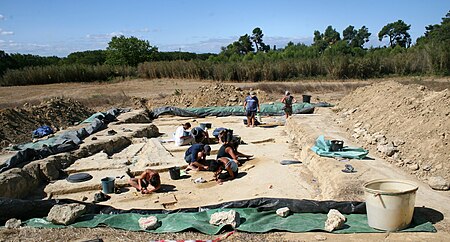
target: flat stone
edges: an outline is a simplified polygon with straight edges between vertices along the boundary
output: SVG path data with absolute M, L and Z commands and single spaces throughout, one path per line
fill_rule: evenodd
M 419 169 L 419 165 L 417 164 L 410 164 L 407 166 L 410 170 L 415 171 Z
M 230 210 L 226 212 L 217 212 L 211 215 L 211 217 L 209 223 L 213 225 L 219 226 L 220 225 L 230 225 L 234 228 L 238 227 L 240 223 L 240 217 L 239 213 L 234 210 Z
M 345 216 L 341 214 L 338 210 L 334 209 L 330 209 L 328 214 L 327 215 L 327 220 L 326 220 L 324 229 L 329 232 L 333 232 L 331 231 L 336 230 L 341 229 L 344 224 L 346 220 Z
M 75 203 L 71 203 L 73 204 L 58 205 L 54 205 L 51 209 L 47 217 L 47 220 L 55 224 L 60 224 L 67 225 L 72 223 L 86 211 L 86 206 L 81 204 Z
M 143 217 L 138 220 L 139 225 L 141 229 L 146 230 L 152 230 L 157 228 L 161 225 L 160 224 L 155 216 L 150 216 L 148 217 Z
M 440 176 L 434 176 L 436 177 L 431 177 L 428 179 L 428 183 L 432 189 L 437 190 L 449 190 L 450 188 L 450 186 L 449 181 L 448 181 L 444 178 Z
M 283 217 L 287 217 L 289 215 L 290 211 L 291 210 L 287 207 L 282 207 L 284 208 L 280 208 L 276 210 L 276 214 L 279 216 Z
M 19 220 L 15 218 L 10 218 L 12 219 L 7 220 L 5 224 L 5 227 L 8 229 L 13 229 L 20 228 L 21 224 L 22 224 L 21 220 Z

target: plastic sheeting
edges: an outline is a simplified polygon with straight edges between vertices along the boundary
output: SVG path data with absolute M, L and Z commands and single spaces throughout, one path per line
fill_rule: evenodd
M 344 146 L 342 151 L 330 151 L 331 144 L 331 140 L 325 140 L 324 136 L 322 135 L 317 138 L 317 139 L 314 146 L 310 149 L 312 150 L 316 153 L 321 156 L 330 157 L 338 157 L 354 159 L 362 159 L 366 157 L 368 153 L 368 151 L 362 148 L 356 147 L 350 147 Z
M 152 114 L 153 119 L 165 114 L 186 117 L 198 117 L 215 116 L 219 117 L 228 116 L 245 116 L 245 111 L 243 106 L 210 107 L 192 108 L 185 108 L 185 109 L 174 107 L 169 106 L 167 107 L 162 107 L 154 109 L 151 114 Z M 283 109 L 284 105 L 280 101 L 272 104 L 260 104 L 260 115 L 280 116 L 285 114 Z M 293 114 L 309 114 L 313 113 L 316 106 L 320 106 L 322 107 L 331 105 L 324 103 L 315 104 L 305 103 L 294 103 L 293 106 Z
M 324 231 L 324 225 L 327 218 L 327 213 L 294 213 L 285 218 L 276 215 L 275 210 L 265 211 L 260 211 L 256 208 L 233 208 L 240 216 L 240 224 L 235 230 L 256 233 L 262 233 L 272 231 L 304 232 L 313 231 Z M 148 230 L 148 232 L 160 233 L 179 232 L 189 230 L 195 230 L 209 235 L 216 234 L 223 230 L 232 228 L 226 225 L 216 226 L 209 224 L 210 217 L 213 213 L 221 211 L 227 211 L 230 209 L 213 209 L 200 212 L 187 213 L 152 214 L 158 218 L 161 226 L 154 230 Z M 114 228 L 132 231 L 142 231 L 138 222 L 139 218 L 146 217 L 147 215 L 132 213 L 108 215 L 110 214 L 87 215 L 80 217 L 77 222 L 71 225 L 73 227 L 84 227 L 91 228 L 105 225 Z M 342 229 L 333 231 L 333 233 L 364 233 L 385 232 L 368 227 L 366 214 L 351 214 L 346 216 L 347 220 Z M 414 220 L 410 227 L 404 230 L 404 232 L 434 232 L 436 231 L 431 223 L 420 220 Z M 55 225 L 42 218 L 38 218 L 25 221 L 26 225 L 31 227 L 50 228 L 61 228 L 65 226 Z
M 114 121 L 119 114 L 123 112 L 129 111 L 129 109 L 118 109 L 114 108 L 107 111 L 108 112 L 93 115 L 84 122 L 89 124 L 87 127 L 81 128 L 75 131 L 68 131 L 54 137 L 36 142 L 32 142 L 13 146 L 13 149 L 18 151 L 15 155 L 10 158 L 0 165 L 0 173 L 5 171 L 28 163 L 34 160 L 45 158 L 51 155 L 76 149 L 83 139 L 96 132 L 105 128 L 109 122 Z

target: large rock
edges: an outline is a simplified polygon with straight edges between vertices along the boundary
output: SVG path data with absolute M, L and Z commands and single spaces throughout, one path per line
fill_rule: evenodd
M 392 142 L 387 143 L 389 144 L 380 144 L 377 146 L 377 150 L 383 154 L 387 156 L 391 156 L 395 154 L 394 153 L 398 151 L 397 147 L 395 147 L 392 143 Z
M 345 216 L 341 214 L 338 210 L 334 209 L 330 209 L 329 213 L 327 215 L 327 219 L 325 223 L 325 227 L 324 229 L 329 232 L 332 232 L 333 230 L 337 230 L 343 227 L 344 224 L 346 220 Z
M 444 178 L 440 176 L 435 176 L 437 177 L 431 177 L 428 179 L 428 183 L 432 189 L 439 190 L 448 190 L 450 189 L 450 185 L 448 181 Z
M 141 229 L 146 230 L 152 230 L 158 228 L 160 224 L 155 216 L 151 216 L 147 217 L 143 217 L 138 220 L 139 225 Z
M 71 204 L 61 205 L 54 205 L 51 209 L 47 217 L 47 220 L 55 224 L 60 224 L 67 225 L 72 223 L 86 211 L 86 206 L 81 204 L 75 203 Z
M 291 210 L 287 207 L 282 207 L 284 208 L 280 208 L 276 210 L 276 214 L 279 216 L 283 217 L 287 217 L 289 215 L 290 211 Z
M 15 219 L 16 218 L 12 218 L 8 220 L 7 220 L 5 224 L 5 227 L 8 229 L 13 229 L 20 228 L 21 224 L 22 224 L 21 220 Z
M 209 223 L 217 226 L 220 225 L 230 225 L 234 228 L 238 227 L 240 223 L 240 217 L 239 213 L 234 210 L 230 210 L 227 212 L 217 212 L 211 215 L 211 217 Z

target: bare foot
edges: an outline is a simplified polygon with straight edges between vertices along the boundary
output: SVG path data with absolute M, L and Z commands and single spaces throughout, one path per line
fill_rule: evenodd
M 223 183 L 221 179 L 220 179 L 216 181 L 218 182 L 217 183 L 220 185 L 224 184 Z

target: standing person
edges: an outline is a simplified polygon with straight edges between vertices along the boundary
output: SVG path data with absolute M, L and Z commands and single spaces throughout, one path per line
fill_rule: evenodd
M 291 95 L 289 91 L 287 91 L 286 90 L 285 95 L 281 100 L 281 102 L 285 104 L 284 109 L 286 117 L 286 119 L 290 116 L 291 116 L 293 112 L 292 105 L 292 104 L 297 102 L 295 98 L 292 96 Z
M 129 183 L 130 185 L 134 187 L 143 194 L 148 194 L 152 192 L 156 191 L 160 188 L 161 182 L 160 178 L 159 173 L 151 169 L 146 169 L 140 176 L 139 178 L 130 178 Z
M 190 144 L 191 144 L 194 139 L 192 135 L 187 131 L 191 126 L 192 125 L 188 122 L 182 125 L 177 128 L 175 133 L 174 134 L 174 140 L 176 145 L 179 146 Z
M 254 127 L 255 121 L 256 112 L 259 111 L 260 111 L 260 107 L 258 98 L 256 97 L 256 93 L 255 91 L 251 91 L 249 96 L 247 96 L 244 102 L 244 109 L 246 113 L 247 119 L 247 127 Z
M 190 147 L 188 149 L 185 153 L 185 157 L 184 158 L 185 160 L 189 165 L 188 169 L 197 170 L 207 170 L 208 168 L 209 167 L 203 164 L 206 163 L 206 156 L 210 154 L 211 148 L 209 145 L 205 145 L 200 143 L 198 144 L 194 144 Z

